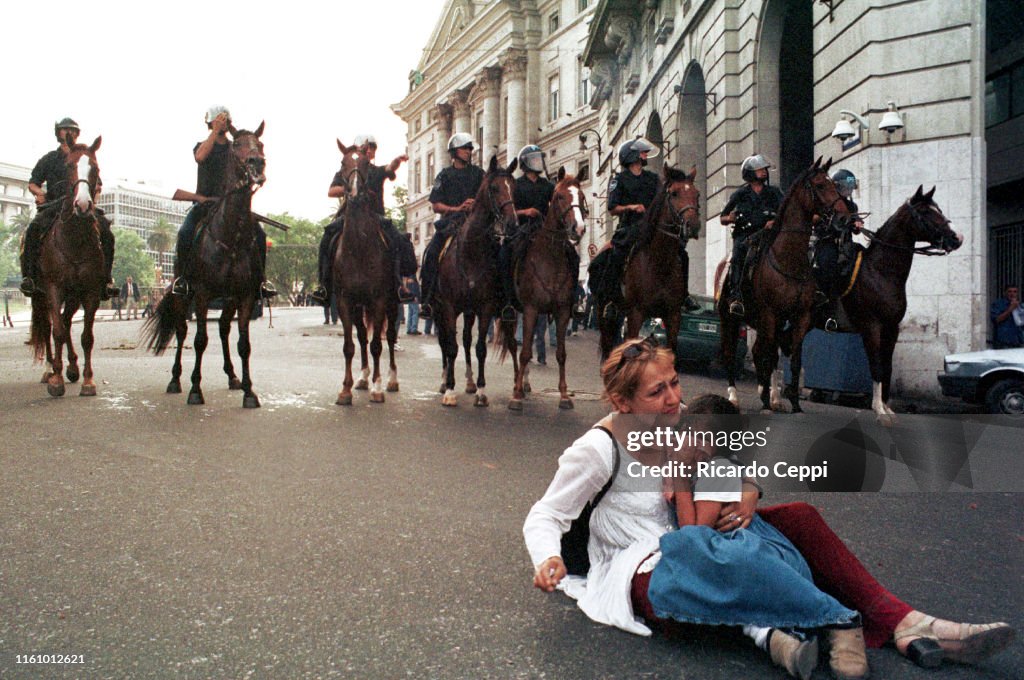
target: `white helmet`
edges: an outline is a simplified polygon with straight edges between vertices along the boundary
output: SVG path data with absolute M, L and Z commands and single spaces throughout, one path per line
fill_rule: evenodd
M 474 142 L 472 136 L 468 133 L 460 132 L 452 135 L 448 141 L 448 150 L 451 155 L 458 149 L 467 147 L 472 150 L 474 147 Z
M 618 153 L 620 163 L 624 168 L 635 162 L 644 162 L 640 155 L 641 153 L 646 152 L 649 158 L 655 158 L 658 154 L 658 148 L 644 138 L 640 137 L 626 142 L 620 146 Z
M 225 113 L 230 123 L 231 118 L 231 114 L 227 107 L 220 105 L 214 105 L 209 108 L 205 115 L 205 121 L 207 125 L 210 125 L 217 116 Z
M 365 134 L 360 134 L 355 137 L 354 144 L 356 147 L 360 147 L 372 145 L 376 148 L 377 144 L 375 137 L 373 135 Z

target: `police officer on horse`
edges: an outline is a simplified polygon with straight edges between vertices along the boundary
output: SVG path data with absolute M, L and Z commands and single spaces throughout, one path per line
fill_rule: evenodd
M 733 249 L 730 264 L 730 275 L 729 282 L 730 298 L 729 313 L 741 317 L 745 316 L 741 285 L 743 269 L 749 246 L 749 238 L 763 229 L 769 229 L 773 226 L 783 199 L 783 192 L 770 183 L 770 164 L 761 153 L 744 159 L 741 167 L 742 177 L 746 184 L 732 194 L 720 216 L 721 225 L 733 225 Z
M 423 255 L 421 278 L 422 297 L 419 317 L 426 319 L 433 319 L 432 301 L 439 265 L 440 250 L 448 236 L 465 220 L 472 208 L 485 174 L 481 168 L 472 164 L 473 140 L 469 133 L 452 134 L 448 142 L 448 151 L 452 159 L 452 165 L 441 170 L 436 178 L 429 197 L 433 210 L 441 217 L 435 223 L 435 232 Z
M 218 199 L 223 198 L 225 191 L 225 173 L 228 167 L 231 141 L 227 135 L 231 128 L 231 114 L 226 107 L 217 105 L 207 109 L 204 120 L 210 132 L 207 138 L 194 146 L 193 153 L 197 166 L 197 185 L 196 192 L 203 200 L 194 204 L 186 216 L 179 230 L 176 244 L 175 279 L 172 285 L 172 294 L 186 296 L 190 294 L 188 261 L 196 236 L 197 228 L 203 218 L 210 214 Z M 257 221 L 255 225 L 261 265 L 261 297 L 268 298 L 275 296 L 277 291 L 265 276 L 267 245 L 266 233 Z
M 19 288 L 28 298 L 38 292 L 39 270 L 39 259 L 43 236 L 53 224 L 69 191 L 67 166 L 65 159 L 71 146 L 75 144 L 80 132 L 79 126 L 73 119 L 66 117 L 54 124 L 54 132 L 59 144 L 58 148 L 45 154 L 36 164 L 31 173 L 28 188 L 35 198 L 38 212 L 26 230 L 21 253 L 21 266 L 22 280 Z M 110 222 L 101 209 L 93 208 L 98 221 L 100 243 L 105 261 L 105 273 L 107 282 L 101 292 L 101 298 L 105 300 L 118 296 L 120 291 L 113 283 L 112 274 L 115 241 Z M 97 196 L 101 187 L 97 185 Z
M 386 214 L 383 201 L 384 186 L 385 180 L 396 180 L 396 171 L 409 157 L 404 154 L 397 156 L 386 167 L 373 164 L 377 148 L 375 137 L 369 134 L 356 135 L 354 142 L 357 152 L 365 156 L 370 163 L 366 180 L 367 186 L 371 193 L 373 211 L 378 217 L 388 242 L 390 256 L 395 264 L 396 289 L 399 293 L 401 303 L 411 301 L 411 296 L 401 284 L 402 277 L 415 275 L 415 254 L 410 258 L 402 257 L 410 243 L 408 239 L 403 237 Z M 335 219 L 325 227 L 319 248 L 318 269 L 320 284 L 311 296 L 317 303 L 328 306 L 331 295 L 329 288 L 332 281 L 333 251 L 330 244 L 337 242 L 344 229 L 344 203 L 335 214 Z M 348 180 L 340 169 L 334 176 L 328 191 L 329 198 L 343 198 L 347 190 L 346 184 Z M 407 258 L 412 260 L 412 270 L 401 265 Z
M 842 275 L 856 256 L 858 245 L 852 241 L 852 234 L 859 233 L 863 225 L 857 205 L 852 199 L 852 194 L 859 186 L 858 180 L 850 170 L 840 169 L 831 178 L 851 215 L 855 216 L 848 229 L 846 222 L 830 224 L 824 221 L 814 226 L 809 245 L 813 272 L 817 281 L 816 301 L 825 318 L 824 329 L 830 333 L 838 330 L 838 306 L 845 280 Z

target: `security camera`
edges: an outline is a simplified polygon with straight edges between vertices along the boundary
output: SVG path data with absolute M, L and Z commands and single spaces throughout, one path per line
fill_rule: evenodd
M 888 111 L 883 116 L 879 124 L 879 128 L 888 134 L 891 134 L 905 126 L 898 112 L 894 111 Z
M 837 123 L 831 135 L 831 136 L 844 142 L 854 137 L 856 133 L 850 122 L 844 119 L 840 119 Z

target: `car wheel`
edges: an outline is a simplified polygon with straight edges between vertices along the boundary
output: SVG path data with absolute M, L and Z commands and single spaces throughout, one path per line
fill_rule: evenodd
M 986 393 L 986 404 L 989 412 L 995 414 L 1024 415 L 1024 380 L 1016 379 L 1004 379 L 994 384 Z

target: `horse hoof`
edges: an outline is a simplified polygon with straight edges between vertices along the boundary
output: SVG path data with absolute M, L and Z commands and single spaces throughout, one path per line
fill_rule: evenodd
M 352 397 L 351 393 L 346 394 L 344 393 L 339 393 L 336 401 L 336 405 L 347 406 L 352 404 Z
M 465 390 L 465 394 L 476 394 L 478 388 L 475 383 L 467 383 Z
M 396 381 L 388 384 L 386 388 L 387 392 L 393 392 L 391 393 L 399 392 L 399 383 Z
M 489 407 L 489 401 L 486 395 L 477 395 L 474 402 L 474 407 Z
M 78 368 L 69 366 L 66 371 L 66 377 L 68 382 L 73 383 L 77 382 L 80 376 Z
M 187 399 L 187 405 L 201 405 L 206 403 L 201 392 L 190 392 Z
M 48 383 L 50 378 L 54 375 L 52 371 L 45 371 L 40 382 L 42 384 Z
M 370 397 L 370 403 L 385 403 L 385 394 L 382 392 L 371 392 Z
M 455 407 L 458 405 L 456 396 L 453 394 L 445 394 L 442 400 L 442 405 L 446 407 Z
M 86 397 L 97 396 L 97 389 L 95 384 L 89 385 L 83 384 L 80 390 L 80 396 Z
M 573 400 L 566 398 L 560 400 L 559 404 L 559 408 L 565 410 L 570 410 L 574 408 Z
M 361 379 L 355 384 L 354 389 L 359 390 L 368 390 L 369 384 L 367 379 Z
M 760 415 L 771 415 L 775 413 L 776 411 L 771 408 L 763 405 L 760 411 Z
M 261 404 L 256 394 L 249 394 L 243 396 L 243 408 L 251 409 L 254 408 L 260 408 Z
M 62 397 L 65 393 L 65 387 L 63 383 L 55 385 L 53 384 L 48 384 L 47 389 L 48 392 L 51 397 Z
M 508 406 L 508 410 L 519 411 L 523 411 L 523 403 L 521 399 L 516 399 L 514 398 L 509 401 Z
M 168 385 L 166 389 L 166 393 L 171 394 L 179 394 L 183 391 L 180 384 L 177 380 L 172 380 Z
M 242 389 L 241 381 L 237 378 L 230 378 L 228 384 L 229 390 L 238 390 Z

